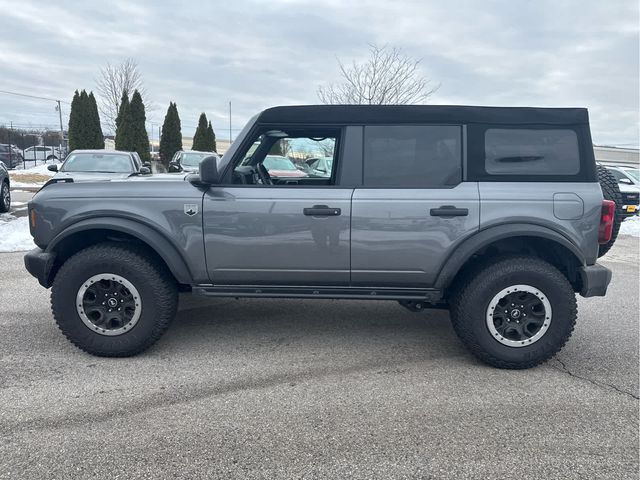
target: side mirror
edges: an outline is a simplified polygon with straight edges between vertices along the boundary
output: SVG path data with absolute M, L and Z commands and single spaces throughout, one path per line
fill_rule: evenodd
M 220 180 L 219 175 L 217 168 L 217 156 L 208 156 L 203 159 L 200 163 L 199 167 L 200 177 L 200 181 L 206 184 L 213 185 L 218 184 Z
M 625 178 L 621 178 L 619 181 L 619 183 L 627 185 L 633 185 L 633 182 L 629 179 Z
M 48 165 L 47 168 L 48 170 L 54 172 L 58 172 L 58 166 L 55 164 L 50 164 L 52 165 Z
M 147 175 L 152 173 L 150 168 L 147 166 L 143 166 L 139 168 L 139 173 L 143 175 Z
M 179 172 L 182 170 L 181 165 L 176 162 L 170 162 L 168 167 L 168 171 L 173 173 L 178 172 Z

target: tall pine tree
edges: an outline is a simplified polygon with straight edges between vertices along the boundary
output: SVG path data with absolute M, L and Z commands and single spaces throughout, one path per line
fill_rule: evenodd
M 92 92 L 88 95 L 84 89 L 79 94 L 76 90 L 72 101 L 69 122 L 69 150 L 82 149 L 104 149 L 104 139 L 100 124 L 100 120 L 95 99 Z
M 201 113 L 196 131 L 193 138 L 192 150 L 203 151 L 208 151 L 207 131 L 208 125 L 207 118 L 205 113 Z
M 80 148 L 78 145 L 81 143 L 81 128 L 80 95 L 77 89 L 72 99 L 69 117 L 68 138 L 68 147 L 70 151 Z
M 175 153 L 183 148 L 182 141 L 181 124 L 176 104 L 170 102 L 163 124 L 160 140 L 160 155 L 163 162 L 168 165 Z
M 216 139 L 216 137 L 214 131 L 212 127 L 211 121 L 209 121 L 207 130 L 208 150 L 209 151 L 217 152 Z
M 91 146 L 87 147 L 93 149 L 104 149 L 105 145 L 104 140 L 104 136 L 101 127 L 100 119 L 96 101 L 92 91 L 90 93 L 87 102 L 89 130 L 88 142 Z
M 146 130 L 146 119 L 145 108 L 140 93 L 136 89 L 132 96 L 128 111 L 129 115 L 125 116 L 125 122 L 130 136 L 132 151 L 136 151 L 144 162 L 150 162 L 150 148 L 148 134 Z
M 128 121 L 129 109 L 130 104 L 128 94 L 125 89 L 122 94 L 121 101 L 119 106 L 118 115 L 116 119 L 116 125 L 115 146 L 116 150 L 129 151 L 131 150 L 131 143 L 128 137 L 128 130 L 126 124 L 127 119 Z

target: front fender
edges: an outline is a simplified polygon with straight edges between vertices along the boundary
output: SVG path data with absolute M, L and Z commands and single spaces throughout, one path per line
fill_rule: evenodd
M 54 253 L 61 242 L 73 235 L 94 230 L 110 230 L 127 234 L 136 238 L 147 245 L 162 258 L 178 282 L 185 284 L 195 283 L 193 275 L 181 251 L 174 245 L 160 232 L 146 225 L 127 219 L 115 217 L 98 217 L 81 220 L 69 226 L 55 236 L 47 246 L 45 250 L 46 253 Z

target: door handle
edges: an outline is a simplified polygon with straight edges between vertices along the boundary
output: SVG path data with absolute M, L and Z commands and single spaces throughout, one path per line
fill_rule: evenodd
M 337 216 L 341 215 L 341 208 L 332 208 L 325 205 L 315 205 L 310 208 L 304 208 L 303 211 L 304 215 L 309 216 Z
M 445 217 L 468 216 L 469 212 L 467 208 L 458 208 L 454 206 L 450 205 L 445 205 L 438 208 L 434 208 L 430 209 L 430 216 L 436 216 Z

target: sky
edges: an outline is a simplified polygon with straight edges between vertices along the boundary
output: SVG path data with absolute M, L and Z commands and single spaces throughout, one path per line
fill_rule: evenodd
M 177 102 L 185 136 L 193 135 L 200 112 L 206 112 L 219 138 L 229 138 L 229 101 L 232 106 L 232 133 L 233 137 L 252 115 L 269 106 L 318 103 L 318 86 L 340 80 L 337 59 L 346 62 L 366 60 L 370 43 L 401 48 L 405 54 L 420 60 L 420 73 L 440 88 L 428 99 L 427 104 L 572 107 L 588 107 L 595 144 L 634 147 L 639 146 L 639 8 L 637 0 L 519 0 L 458 0 L 436 1 L 342 0 L 194 1 L 184 2 L 119 0 L 104 2 L 90 1 L 0 0 L 0 90 L 63 100 L 63 120 L 66 128 L 69 105 L 75 89 L 95 90 L 101 67 L 132 57 L 137 62 L 149 94 L 146 99 L 148 128 L 156 136 L 170 100 Z M 55 103 L 0 93 L 0 124 L 56 128 L 58 121 Z

